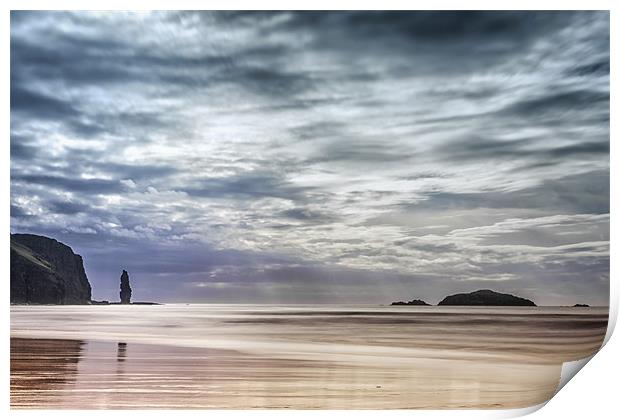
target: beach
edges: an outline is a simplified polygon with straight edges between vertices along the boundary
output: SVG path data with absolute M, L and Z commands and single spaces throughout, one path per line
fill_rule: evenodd
M 555 393 L 563 362 L 584 358 L 598 350 L 606 332 L 608 308 L 420 307 L 356 306 L 178 305 L 152 306 L 11 306 L 11 408 L 227 408 L 234 409 L 277 408 L 325 409 L 474 408 L 521 408 L 545 402 Z

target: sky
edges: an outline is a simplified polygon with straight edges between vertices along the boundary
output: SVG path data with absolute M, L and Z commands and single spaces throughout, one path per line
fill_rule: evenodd
M 58 239 L 83 256 L 94 299 L 117 300 L 122 269 L 129 271 L 134 300 L 170 302 L 343 303 L 386 303 L 419 298 L 434 304 L 448 294 L 486 289 L 521 295 L 543 305 L 608 304 L 609 285 L 609 12 L 416 12 L 11 12 L 11 233 L 36 233 Z

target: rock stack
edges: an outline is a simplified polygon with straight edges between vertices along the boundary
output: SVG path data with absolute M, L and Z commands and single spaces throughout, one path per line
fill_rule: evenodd
M 132 291 L 129 282 L 129 277 L 127 271 L 123 270 L 120 280 L 121 280 L 120 287 L 120 298 L 121 304 L 130 304 L 131 297 Z

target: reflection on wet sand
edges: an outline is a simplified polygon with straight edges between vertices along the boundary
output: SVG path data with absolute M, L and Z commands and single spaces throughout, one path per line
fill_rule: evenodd
M 120 341 L 117 345 L 117 361 L 120 362 L 124 362 L 126 355 L 127 347 L 127 343 L 121 342 Z
M 11 372 L 10 384 L 11 390 L 11 406 L 17 403 L 23 395 L 28 395 L 29 405 L 43 408 L 51 401 L 62 400 L 62 394 L 74 387 L 78 371 L 78 362 L 81 356 L 82 349 L 85 343 L 79 340 L 62 340 L 44 339 L 38 340 L 11 338 L 10 348 L 11 354 L 10 368 Z
M 130 344 L 122 347 L 108 342 L 73 342 L 69 340 L 45 340 L 45 346 L 37 345 L 38 340 L 23 339 L 13 350 L 13 357 L 19 360 L 38 360 L 34 368 L 22 363 L 12 364 L 11 403 L 14 408 L 337 408 L 382 408 L 495 407 L 536 404 L 550 397 L 557 383 L 560 365 L 469 364 L 453 361 L 415 360 L 398 367 L 375 364 L 366 365 L 259 357 L 231 351 L 185 348 L 139 344 Z M 116 357 L 115 349 L 124 352 L 131 348 L 131 357 Z M 60 383 L 53 379 L 59 376 L 63 378 Z M 41 379 L 32 383 L 32 376 Z
M 329 409 L 402 408 L 515 408 L 538 404 L 552 397 L 558 383 L 562 362 L 585 357 L 600 348 L 607 321 L 607 309 L 538 308 L 534 310 L 488 309 L 415 309 L 344 311 L 256 310 L 252 308 L 163 307 L 141 310 L 130 326 L 123 315 L 118 325 L 100 308 L 18 308 L 12 315 L 12 335 L 36 337 L 47 334 L 69 337 L 81 330 L 80 322 L 98 326 L 90 329 L 103 339 L 71 340 L 11 339 L 11 407 L 16 408 L 317 408 Z

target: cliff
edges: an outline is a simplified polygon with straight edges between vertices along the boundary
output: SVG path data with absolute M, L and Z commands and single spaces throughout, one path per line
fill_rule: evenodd
M 91 299 L 91 287 L 84 270 L 82 257 L 73 253 L 70 247 L 51 238 L 29 234 L 11 234 L 11 263 L 10 271 L 11 303 L 22 304 L 28 303 L 35 304 L 89 304 Z
M 438 305 L 472 306 L 536 306 L 536 304 L 530 300 L 512 295 L 508 294 L 500 293 L 491 290 L 485 289 L 469 293 L 464 293 L 452 295 L 445 297 Z

